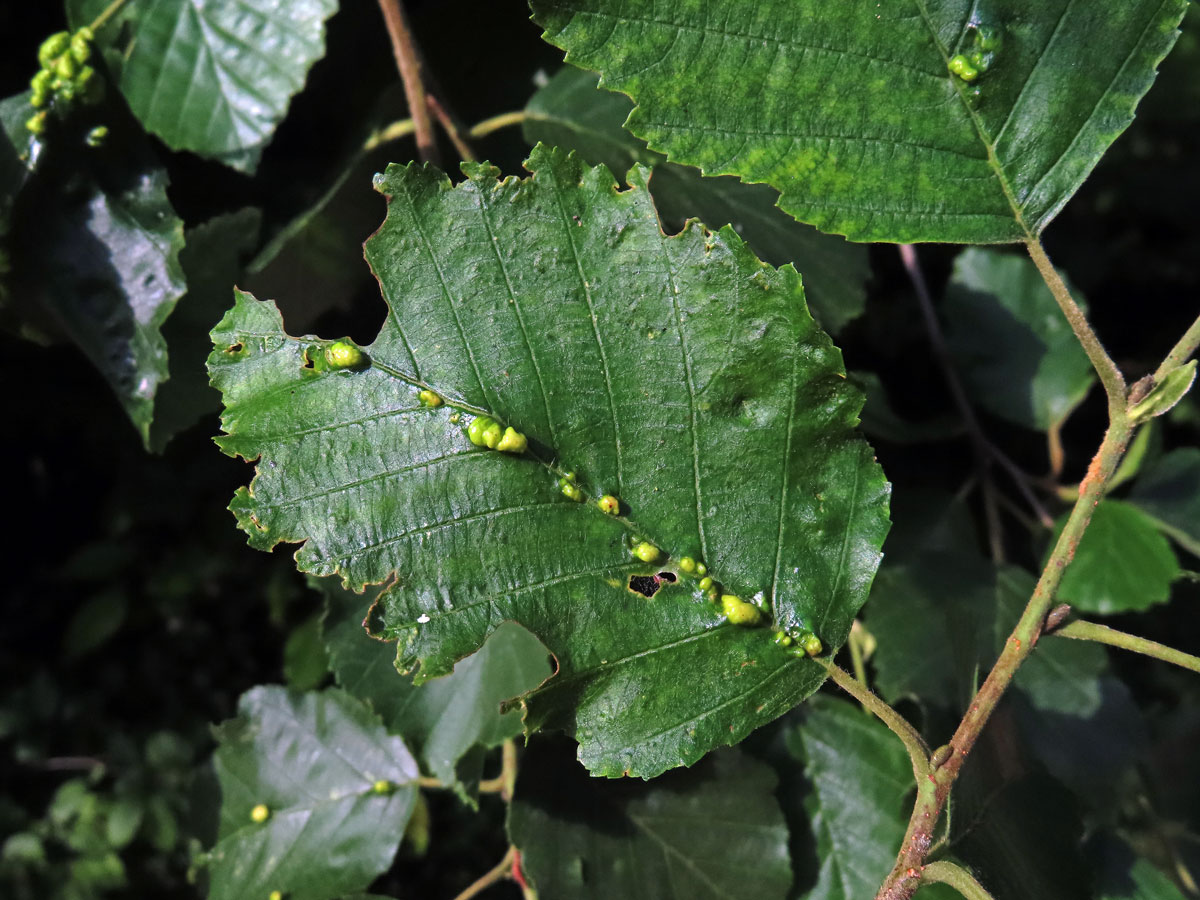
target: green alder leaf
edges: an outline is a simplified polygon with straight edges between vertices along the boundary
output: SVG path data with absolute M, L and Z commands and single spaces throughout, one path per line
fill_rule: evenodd
M 1145 857 L 1138 855 L 1126 841 L 1108 832 L 1103 832 L 1089 842 L 1088 853 L 1095 866 L 1096 880 L 1095 900 L 1185 900 L 1185 896 L 1170 878 Z
M 1153 518 L 1165 532 L 1191 553 L 1200 557 L 1200 449 L 1194 447 L 1176 450 L 1164 456 L 1142 474 L 1134 486 L 1128 501 Z
M 319 584 L 328 599 L 323 629 L 333 671 L 341 687 L 371 705 L 381 715 L 390 732 L 401 735 L 431 774 L 447 784 L 470 780 L 459 771 L 459 765 L 474 747 L 492 748 L 522 732 L 519 710 L 501 712 L 503 702 L 535 688 L 552 674 L 547 649 L 527 631 L 512 623 L 501 624 L 477 652 L 457 664 L 453 673 L 417 686 L 394 670 L 395 647 L 370 638 L 361 624 L 368 605 L 363 596 L 340 588 L 332 578 Z M 469 762 L 482 763 L 481 754 L 470 754 Z
M 148 146 L 138 144 L 124 156 L 106 154 L 88 160 L 77 178 L 72 174 L 67 184 L 53 186 L 53 195 L 46 198 L 22 239 L 29 252 L 30 282 L 44 287 L 38 303 L 107 379 L 145 444 L 149 445 L 158 387 L 168 378 L 168 345 L 161 329 L 187 287 L 178 256 L 184 245 L 183 226 L 167 198 L 167 174 L 151 160 Z
M 688 771 L 672 772 L 648 783 L 595 781 L 556 742 L 535 742 L 524 758 L 508 820 L 509 837 L 521 853 L 521 865 L 541 897 L 601 900 L 617 897 L 674 897 L 701 900 L 784 900 L 792 881 L 786 824 L 774 795 L 777 779 L 771 768 L 736 749 L 722 749 Z
M 567 51 L 568 62 L 602 72 L 602 86 L 628 94 L 637 103 L 627 127 L 675 162 L 698 166 L 708 175 L 730 174 L 781 189 L 780 207 L 800 220 L 859 241 L 940 241 L 982 243 L 1015 241 L 1039 234 L 1069 199 L 1113 140 L 1123 131 L 1174 40 L 1187 0 L 1133 0 L 1100 8 L 1071 0 L 909 0 L 900 4 L 869 0 L 771 0 L 762 3 L 698 5 L 674 0 L 532 0 L 535 21 L 545 29 L 545 39 Z M 992 32 L 1000 43 L 989 68 L 970 84 L 947 71 L 952 56 L 972 53 L 979 33 L 972 24 Z
M 244 0 L 135 0 L 130 30 L 106 29 L 105 36 L 127 37 L 119 83 L 128 104 L 145 128 L 176 150 L 188 150 L 251 173 L 286 112 L 291 98 L 302 89 L 310 67 L 324 55 L 324 22 L 337 10 L 337 0 L 291 0 L 285 3 L 255 3 Z
M 886 727 L 853 704 L 824 697 L 814 698 L 802 722 L 787 733 L 785 742 L 794 759 L 803 762 L 811 790 L 801 798 L 784 797 L 783 803 L 802 802 L 816 839 L 816 856 L 819 863 L 815 884 L 802 884 L 798 896 L 810 900 L 857 900 L 874 896 L 894 862 L 903 838 L 914 785 L 912 766 L 904 747 Z
M 216 727 L 215 765 L 222 793 L 219 841 L 210 853 L 210 900 L 261 900 L 276 890 L 295 900 L 323 900 L 366 888 L 375 877 L 390 866 L 415 803 L 417 766 L 400 738 L 388 735 L 377 717 L 359 701 L 336 689 L 300 695 L 275 686 L 254 687 L 239 700 L 239 716 Z M 269 814 L 264 822 L 254 822 L 253 811 L 261 804 Z
M 1196 379 L 1198 360 L 1192 360 L 1169 372 L 1160 383 L 1155 385 L 1147 396 L 1129 407 L 1128 414 L 1132 423 L 1137 424 L 1169 412 L 1188 392 Z
M 1119 500 L 1105 499 L 1096 509 L 1075 553 L 1073 561 L 1064 574 L 1057 595 L 1059 601 L 1071 604 L 1077 611 L 1104 615 L 1145 610 L 1156 604 L 1164 603 L 1170 598 L 1171 583 L 1183 573 L 1166 537 L 1160 533 L 1152 519 L 1135 506 Z M 1066 519 L 1065 515 L 1058 521 L 1055 534 L 1059 533 Z
M 1096 378 L 1091 363 L 1030 258 L 972 247 L 958 256 L 942 307 L 946 323 L 948 344 L 971 398 L 994 414 L 1016 424 L 1043 431 L 1060 425 L 1087 394 Z M 1079 300 L 1078 290 L 1071 293 Z
M 655 168 L 649 186 L 662 220 L 677 223 L 693 216 L 712 226 L 730 223 L 761 259 L 777 266 L 791 261 L 803 275 L 806 297 L 816 319 L 832 335 L 863 312 L 866 296 L 865 283 L 870 273 L 866 249 L 799 223 L 776 207 L 778 192 L 765 185 L 747 185 L 732 177 L 704 178 L 697 169 L 668 163 L 622 126 L 634 105 L 623 95 L 597 88 L 597 74 L 566 65 L 528 101 L 523 127 L 526 139 L 575 150 L 590 163 L 607 165 L 612 172 L 623 172 L 636 162 Z
M 853 431 L 862 397 L 844 379 L 840 355 L 807 314 L 797 273 L 761 264 L 730 228 L 712 234 L 693 224 L 673 238 L 662 235 L 641 168 L 630 172 L 631 189 L 618 192 L 609 172 L 540 146 L 531 154 L 529 179 L 497 182 L 494 168 L 471 165 L 458 188 L 432 169 L 392 166 L 377 186 L 390 197 L 388 218 L 365 250 L 391 309 L 363 369 L 331 370 L 323 361 L 324 340 L 286 336 L 276 307 L 242 295 L 215 331 L 209 372 L 225 399 L 223 451 L 259 461 L 253 484 L 238 491 L 231 507 L 254 547 L 304 541 L 295 558 L 303 572 L 340 575 L 350 588 L 391 581 L 373 612 L 373 631 L 399 640 L 398 665 L 423 680 L 448 673 L 503 621 L 517 621 L 557 657 L 558 675 L 525 699 L 527 729 L 554 728 L 576 736 L 584 764 L 599 774 L 652 776 L 740 738 L 804 700 L 825 678 L 822 667 L 773 643 L 771 627 L 813 630 L 828 649 L 841 646 L 867 593 L 887 527 L 888 486 L 868 446 Z M 763 604 L 769 626 L 735 627 L 677 564 L 684 555 L 703 561 L 723 590 Z M 529 452 L 517 456 L 474 447 L 463 426 L 483 412 L 528 435 Z M 630 553 L 635 535 L 663 549 L 664 560 L 646 564 Z M 630 576 L 650 577 L 668 572 L 652 599 L 626 587 Z M 569 501 L 556 483 L 569 468 L 589 502 Z M 620 497 L 622 515 L 603 515 L 593 501 L 604 493 Z M 418 390 L 433 390 L 446 401 L 433 409 L 420 406 Z

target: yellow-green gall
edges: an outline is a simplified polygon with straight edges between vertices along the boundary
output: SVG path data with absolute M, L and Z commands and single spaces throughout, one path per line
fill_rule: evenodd
M 53 70 L 56 76 L 66 81 L 74 79 L 78 71 L 78 65 L 72 56 L 65 54 L 58 57 L 54 63 Z
M 40 64 L 45 70 L 52 67 L 56 59 L 69 49 L 71 41 L 71 36 L 66 30 L 51 35 L 43 41 L 38 50 L 38 59 Z
M 725 594 L 720 599 L 723 610 L 730 623 L 743 626 L 755 625 L 760 621 L 761 615 L 757 607 L 743 600 L 735 595 Z
M 252 821 L 260 824 L 266 821 L 270 818 L 271 812 L 268 806 L 264 804 L 258 804 L 251 809 L 250 816 Z
M 597 507 L 603 512 L 609 515 L 617 515 L 620 509 L 620 503 L 613 495 L 603 495 L 597 502 Z
M 491 421 L 482 431 L 483 445 L 490 449 L 496 449 L 502 438 L 504 433 L 502 426 L 495 421 Z
M 576 502 L 581 502 L 585 499 L 582 491 L 578 486 L 564 478 L 560 480 L 560 488 L 563 495 Z
M 706 576 L 699 581 L 699 586 L 700 590 L 705 591 L 709 590 L 713 584 L 713 578 Z
M 435 392 L 428 389 L 422 389 L 418 395 L 418 400 L 422 406 L 432 408 L 440 406 L 445 401 Z
M 783 631 L 776 631 L 774 635 L 774 643 L 785 648 L 790 646 L 793 642 L 792 637 Z
M 109 131 L 107 126 L 99 125 L 91 129 L 85 139 L 87 145 L 94 148 L 102 145 L 106 139 Z
M 685 556 L 680 559 L 678 563 L 679 569 L 684 572 L 690 574 L 696 571 L 696 562 L 690 557 Z
M 90 56 L 91 50 L 91 29 L 80 29 L 71 37 L 69 46 L 71 55 L 76 61 L 81 64 L 87 62 Z
M 355 368 L 361 366 L 367 357 L 362 350 L 348 341 L 337 341 L 328 346 L 325 350 L 325 358 L 330 367 L 337 369 Z
M 397 786 L 388 780 L 384 779 L 380 779 L 373 782 L 372 791 L 376 794 L 391 794 Z
M 524 452 L 527 447 L 528 442 L 526 437 L 511 427 L 507 427 L 496 444 L 495 449 L 504 452 L 518 454 Z
M 820 654 L 823 650 L 823 644 L 815 634 L 811 632 L 805 632 L 800 635 L 798 642 L 799 648 L 803 649 L 804 653 L 810 657 L 814 657 Z
M 659 560 L 662 554 L 661 550 L 653 544 L 646 541 L 641 541 L 634 546 L 631 551 L 636 558 L 647 563 L 653 563 Z
M 470 441 L 477 446 L 486 446 L 484 435 L 485 431 L 490 427 L 496 425 L 495 421 L 489 417 L 485 416 L 478 416 L 469 423 L 467 430 L 467 435 Z
M 47 124 L 47 115 L 45 109 L 36 113 L 26 121 L 25 126 L 28 131 L 35 136 L 40 136 L 45 132 Z
M 268 896 L 268 900 L 283 900 L 283 895 L 282 891 L 278 890 L 272 890 Z
M 967 56 L 963 54 L 958 54 L 949 60 L 948 67 L 950 72 L 965 81 L 973 81 L 978 77 L 979 71 L 971 63 Z
M 695 570 L 696 574 L 702 576 L 706 575 L 707 571 L 706 565 L 702 562 L 697 562 L 695 566 Z

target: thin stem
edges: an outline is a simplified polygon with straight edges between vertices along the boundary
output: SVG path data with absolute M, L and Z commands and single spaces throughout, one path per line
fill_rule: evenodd
M 427 94 L 427 102 L 429 109 L 450 138 L 461 159 L 467 161 L 475 161 L 476 157 L 472 149 L 463 137 L 453 118 L 433 94 Z
M 516 848 L 510 846 L 506 854 L 498 864 L 470 885 L 453 899 L 455 900 L 468 900 L 492 885 L 509 876 L 511 869 Z
M 419 788 L 438 790 L 447 788 L 449 787 L 436 777 L 426 776 L 418 776 L 417 780 L 417 784 Z
M 510 738 L 502 744 L 502 760 L 501 787 L 500 791 L 502 799 L 507 803 L 511 801 L 514 794 L 518 767 L 518 761 L 516 745 L 514 740 Z
M 1054 636 L 1084 640 L 1094 641 L 1145 655 L 1200 673 L 1200 658 L 1164 645 L 1154 641 L 1116 630 L 1100 624 L 1079 620 L 1074 620 L 1053 631 Z
M 1168 354 L 1153 375 L 1156 384 L 1161 382 L 1164 377 L 1176 368 L 1184 364 L 1200 345 L 1200 317 L 1198 317 Z
M 383 128 L 372 133 L 362 147 L 363 154 L 369 152 L 384 144 L 415 133 L 415 124 L 411 118 L 394 122 Z
M 828 659 L 816 658 L 816 662 L 824 667 L 832 680 L 874 714 L 900 739 L 908 751 L 913 767 L 914 775 L 920 783 L 930 771 L 929 749 L 915 728 L 897 712 L 847 672 Z
M 866 674 L 865 663 L 862 644 L 863 627 L 857 619 L 852 624 L 851 633 L 847 642 L 855 678 L 865 689 L 869 690 Z M 871 712 L 865 703 L 861 707 L 869 716 Z
M 1111 421 L 1114 417 L 1113 413 L 1119 407 L 1122 411 L 1126 404 L 1126 382 L 1118 367 L 1105 350 L 1082 310 L 1072 297 L 1069 290 L 1036 238 L 1032 238 L 1025 243 L 1029 254 L 1093 365 L 1108 396 Z
M 500 129 L 514 125 L 522 124 L 527 117 L 525 111 L 515 111 L 491 117 L 478 123 L 469 130 L 469 136 L 473 139 L 478 139 Z
M 113 0 L 97 17 L 88 27 L 94 32 L 98 31 L 111 17 L 117 13 L 127 0 Z
M 421 77 L 421 66 L 406 16 L 399 0 L 377 0 L 384 17 L 397 66 L 404 88 L 410 113 L 413 121 L 419 159 L 424 162 L 438 163 L 438 153 L 424 87 Z
M 953 863 L 946 861 L 937 861 L 924 866 L 922 874 L 922 882 L 944 883 L 953 888 L 967 900 L 993 900 L 992 895 L 965 869 Z

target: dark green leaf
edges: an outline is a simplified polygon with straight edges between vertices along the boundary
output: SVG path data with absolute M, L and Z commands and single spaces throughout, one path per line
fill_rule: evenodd
M 147 147 L 118 160 L 110 154 L 100 158 L 85 180 L 67 186 L 44 207 L 24 238 L 32 249 L 29 265 L 45 285 L 44 307 L 51 311 L 59 326 L 104 375 L 144 441 L 148 444 L 158 386 L 168 377 L 168 345 L 160 330 L 186 288 L 178 256 L 184 243 L 182 223 L 174 213 L 166 194 L 167 174 L 150 161 Z
M 337 10 L 337 0 L 292 0 L 288 3 L 208 2 L 201 0 L 138 0 L 119 85 L 131 108 L 143 125 L 173 149 L 192 151 L 245 171 L 254 171 L 261 153 L 285 114 L 291 97 L 303 87 L 310 66 L 324 55 L 324 21 Z
M 910 422 L 897 413 L 889 402 L 888 396 L 879 376 L 872 372 L 859 370 L 850 372 L 847 377 L 862 390 L 867 399 L 862 414 L 862 429 L 868 436 L 901 444 L 922 443 L 959 436 L 963 430 L 962 422 L 951 415 L 944 415 L 930 421 L 920 422 Z
M 761 259 L 778 266 L 791 261 L 802 275 L 808 302 L 821 327 L 834 334 L 863 311 L 869 267 L 865 249 L 801 224 L 777 208 L 778 192 L 764 185 L 747 185 L 732 177 L 704 178 L 697 169 L 666 163 L 663 155 L 650 151 L 622 126 L 634 105 L 623 95 L 597 89 L 597 74 L 566 66 L 532 97 L 526 109 L 524 129 L 527 140 L 576 150 L 592 165 L 604 164 L 614 173 L 624 173 L 635 161 L 655 168 L 649 185 L 661 218 L 675 226 L 694 216 L 713 228 L 730 223 Z
M 310 617 L 291 631 L 284 646 L 283 661 L 283 673 L 289 687 L 297 691 L 304 691 L 316 689 L 325 679 L 329 671 L 329 662 L 321 635 L 321 615 L 317 614 Z
M 816 837 L 816 855 L 820 862 L 814 885 L 800 885 L 804 900 L 858 900 L 874 896 L 891 867 L 902 842 L 910 803 L 908 796 L 914 788 L 912 766 L 904 747 L 886 727 L 855 705 L 820 697 L 814 698 L 802 723 L 787 734 L 787 745 L 797 760 L 803 761 L 812 790 L 802 799 Z
M 64 636 L 63 649 L 67 659 L 77 658 L 101 646 L 119 630 L 126 617 L 128 598 L 124 590 L 118 586 L 92 597 L 82 604 L 71 619 Z
M 1075 553 L 1074 560 L 1064 574 L 1058 592 L 1058 599 L 1085 613 L 1108 614 L 1144 610 L 1169 599 L 1171 583 L 1181 574 L 1181 569 L 1168 543 L 1148 516 L 1136 507 L 1122 501 L 1107 499 L 1099 505 Z M 1057 523 L 1059 532 L 1066 517 Z
M 1097 886 L 1093 900 L 1185 900 L 1185 896 L 1169 878 L 1145 857 L 1138 856 L 1126 842 L 1110 834 L 1105 833 L 1098 836 L 1089 845 L 1089 854 L 1098 868 Z
M 296 695 L 278 687 L 257 687 L 241 697 L 238 717 L 218 726 L 215 763 L 222 792 L 220 839 L 210 855 L 211 900 L 263 900 L 274 889 L 295 900 L 323 900 L 364 888 L 391 864 L 416 798 L 417 766 L 400 738 L 388 735 L 376 716 L 365 705 L 339 690 Z M 265 822 L 254 822 L 251 811 L 261 804 L 270 812 Z
M 674 772 L 648 783 L 594 781 L 564 749 L 536 742 L 524 758 L 509 818 L 509 837 L 521 852 L 523 871 L 531 877 L 540 897 L 605 900 L 616 897 L 731 898 L 742 900 L 784 900 L 792 880 L 788 857 L 788 832 L 773 793 L 777 779 L 769 767 L 733 749 L 721 750 L 688 771 Z
M 563 729 L 579 738 L 583 762 L 597 773 L 653 775 L 738 739 L 806 698 L 825 679 L 822 668 L 773 644 L 770 628 L 731 626 L 674 562 L 687 555 L 704 561 L 725 590 L 763 603 L 780 629 L 812 628 L 828 648 L 841 645 L 870 584 L 886 529 L 887 486 L 867 444 L 852 433 L 862 398 L 844 380 L 839 354 L 806 313 L 797 274 L 759 263 L 730 228 L 713 235 L 693 225 L 673 238 L 662 234 L 640 170 L 630 172 L 631 190 L 617 192 L 609 174 L 552 150 L 534 150 L 531 179 L 498 182 L 489 166 L 467 166 L 468 181 L 456 188 L 432 169 L 392 167 L 378 185 L 391 199 L 387 221 L 366 248 L 391 310 L 364 370 L 331 370 L 323 361 L 324 341 L 287 337 L 275 306 L 243 296 L 213 333 L 212 376 L 225 401 L 223 450 L 259 461 L 257 477 L 231 505 L 256 548 L 305 540 L 295 557 L 304 572 L 341 575 L 351 587 L 398 579 L 380 598 L 375 628 L 400 640 L 399 663 L 423 680 L 447 673 L 505 620 L 532 631 L 557 657 L 558 675 L 528 698 L 527 726 Z M 468 420 L 485 412 L 529 435 L 530 451 L 520 457 L 473 447 L 463 432 Z M 565 498 L 555 481 L 569 467 L 588 496 L 618 495 L 625 515 L 609 516 Z M 665 569 L 681 575 L 649 598 L 627 588 L 628 578 Z M 635 534 L 664 549 L 669 561 L 643 564 L 629 550 Z M 445 398 L 445 405 L 426 409 L 416 396 L 426 386 Z
M 501 703 L 535 688 L 552 674 L 546 649 L 533 635 L 513 623 L 501 624 L 479 651 L 457 664 L 452 674 L 416 686 L 398 674 L 394 668 L 395 648 L 368 637 L 361 624 L 369 602 L 362 596 L 339 588 L 330 578 L 319 584 L 329 600 L 324 628 L 332 666 L 341 687 L 374 706 L 391 732 L 402 735 L 431 773 L 448 785 L 459 780 L 457 766 L 474 746 L 493 747 L 522 732 L 519 711 L 501 712 Z
M 968 249 L 958 256 L 943 306 L 949 346 L 971 398 L 994 414 L 1019 425 L 1044 431 L 1059 426 L 1082 400 L 1095 380 L 1094 369 L 1031 259 L 990 250 Z M 1071 294 L 1087 310 L 1077 289 Z
M 799 219 L 857 240 L 987 242 L 1016 241 L 1041 232 L 1076 190 L 1108 146 L 1127 126 L 1159 63 L 1174 42 L 1186 0 L 1130 0 L 1096 14 L 1093 6 L 1065 0 L 997 0 L 984 6 L 965 0 L 897 4 L 852 0 L 831 4 L 814 0 L 706 5 L 645 0 L 533 0 L 534 17 L 550 42 L 566 50 L 569 62 L 602 72 L 604 87 L 626 93 L 637 103 L 628 127 L 676 162 L 699 166 L 708 175 L 732 174 L 782 190 L 781 207 Z M 973 52 L 972 22 L 995 30 L 1003 41 L 989 70 L 970 84 L 947 72 L 951 56 Z
M 1200 555 L 1200 448 L 1186 448 L 1171 452 L 1159 460 L 1141 476 L 1135 484 L 1129 501 L 1155 519 L 1167 533 L 1193 554 Z

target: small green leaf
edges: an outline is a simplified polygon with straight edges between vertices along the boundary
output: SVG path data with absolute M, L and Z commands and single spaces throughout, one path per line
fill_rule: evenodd
M 803 762 L 811 790 L 801 797 L 784 796 L 784 805 L 802 802 L 816 839 L 816 857 L 821 862 L 813 883 L 800 882 L 805 900 L 857 900 L 874 896 L 894 862 L 904 834 L 913 783 L 912 765 L 903 746 L 880 721 L 864 715 L 860 707 L 820 696 L 812 701 L 801 724 L 787 731 L 786 744 L 794 758 Z
M 341 687 L 376 708 L 390 731 L 403 737 L 430 773 L 448 785 L 468 780 L 460 770 L 460 763 L 474 747 L 492 748 L 522 732 L 519 710 L 501 712 L 503 702 L 535 688 L 552 674 L 547 649 L 527 631 L 511 622 L 500 626 L 476 653 L 457 663 L 452 674 L 415 686 L 394 669 L 395 647 L 368 637 L 361 624 L 370 600 L 338 587 L 332 578 L 318 583 L 328 600 L 324 631 L 333 669 Z M 476 754 L 472 761 L 481 763 L 482 757 Z
M 1059 426 L 1085 397 L 1095 380 L 1094 370 L 1051 293 L 1030 258 L 971 247 L 958 256 L 942 309 L 946 320 L 948 344 L 971 398 L 994 414 L 1016 424 L 1043 431 Z M 1086 306 L 1077 290 L 1072 294 L 1086 311 Z
M 325 679 L 329 671 L 329 663 L 321 635 L 321 616 L 319 613 L 310 617 L 291 631 L 284 646 L 283 657 L 283 675 L 289 686 L 295 691 L 304 691 L 316 689 Z
M 688 771 L 673 772 L 649 782 L 592 780 L 562 746 L 539 742 L 524 756 L 508 824 L 510 839 L 521 852 L 522 867 L 541 897 L 580 900 L 610 900 L 617 897 L 670 897 L 703 900 L 784 900 L 792 881 L 788 855 L 788 831 L 773 793 L 777 780 L 769 767 L 732 748 L 719 751 Z
M 293 0 L 285 4 L 224 3 L 207 0 L 137 0 L 119 84 L 132 110 L 147 130 L 163 139 L 174 150 L 188 150 L 252 173 L 293 97 L 303 86 L 310 67 L 324 55 L 324 21 L 337 10 L 337 0 Z M 125 32 L 109 28 L 104 34 L 115 37 Z
M 878 0 L 779 0 L 731 5 L 643 0 L 533 0 L 534 19 L 573 64 L 602 72 L 602 86 L 628 94 L 638 105 L 628 119 L 628 128 L 675 162 L 698 166 L 708 175 L 732 174 L 781 189 L 780 207 L 800 220 L 860 241 L 991 243 L 1022 240 L 1046 228 L 1133 116 L 1135 105 L 1153 82 L 1156 67 L 1174 43 L 1187 0 L 1126 0 L 1095 16 L 1093 6 L 1066 0 L 995 0 L 986 4 L 955 2 L 882 3 Z M 989 67 L 969 84 L 946 69 L 952 56 L 971 52 L 980 31 L 985 26 L 1003 38 Z
M 597 88 L 597 74 L 565 65 L 528 101 L 523 128 L 527 140 L 575 150 L 592 165 L 604 164 L 614 173 L 626 172 L 635 162 L 654 167 L 649 187 L 662 220 L 674 228 L 693 216 L 713 227 L 730 223 L 761 259 L 777 266 L 790 262 L 802 273 L 807 298 L 816 320 L 833 335 L 864 311 L 870 269 L 866 249 L 799 223 L 777 207 L 778 192 L 765 185 L 746 184 L 733 177 L 704 178 L 698 169 L 668 163 L 622 126 L 634 106 L 626 96 Z
M 813 631 L 831 653 L 844 642 L 873 576 L 885 530 L 888 488 L 868 446 L 853 432 L 862 397 L 845 381 L 839 354 L 806 312 L 797 273 L 761 264 L 730 228 L 715 234 L 693 225 L 674 237 L 663 236 L 640 168 L 620 192 L 610 174 L 557 151 L 537 147 L 529 163 L 532 178 L 497 181 L 494 168 L 471 165 L 458 188 L 430 168 L 392 166 L 377 185 L 390 199 L 388 217 L 365 251 L 391 309 L 362 370 L 334 370 L 316 363 L 328 341 L 288 336 L 276 307 L 241 294 L 212 334 L 211 377 L 225 398 L 223 450 L 259 462 L 253 485 L 238 491 L 231 507 L 254 547 L 304 541 L 295 558 L 303 571 L 339 575 L 350 588 L 394 580 L 372 616 L 376 633 L 399 640 L 398 664 L 422 681 L 448 673 L 502 622 L 515 621 L 536 635 L 557 658 L 557 675 L 525 699 L 527 729 L 554 728 L 578 737 L 583 763 L 597 773 L 652 776 L 745 736 L 812 693 L 825 677 L 823 668 L 772 643 L 772 627 L 733 627 L 690 578 L 662 582 L 652 598 L 629 588 L 630 576 L 651 578 L 685 554 L 701 562 L 724 590 L 763 605 L 776 629 Z M 517 455 L 476 447 L 467 437 L 468 422 L 481 415 L 528 435 L 528 452 Z M 630 511 L 615 517 L 561 493 L 567 468 L 578 470 L 577 489 L 593 501 L 608 492 Z M 644 541 L 663 551 L 653 565 L 629 552 Z M 446 400 L 436 408 L 418 402 L 425 387 Z
M 1059 601 L 1071 604 L 1078 611 L 1103 615 L 1143 610 L 1169 600 L 1171 584 L 1181 573 L 1178 562 L 1168 543 L 1148 516 L 1136 507 L 1122 501 L 1106 499 L 1097 507 L 1074 555 L 1074 560 L 1064 574 L 1057 595 Z M 1057 522 L 1056 536 L 1065 522 L 1065 516 Z
M 1198 361 L 1193 359 L 1189 362 L 1174 369 L 1165 376 L 1162 381 L 1154 386 L 1147 396 L 1129 407 L 1128 415 L 1132 423 L 1137 424 L 1170 411 L 1190 389 L 1196 377 Z
M 1089 842 L 1089 856 L 1096 866 L 1097 876 L 1094 900 L 1186 900 L 1185 896 L 1170 878 L 1145 857 L 1136 854 L 1131 846 L 1120 838 L 1105 831 Z
M 1129 502 L 1149 515 L 1174 539 L 1194 555 L 1200 556 L 1200 448 L 1183 448 L 1169 453 L 1144 472 L 1133 487 Z
M 377 717 L 363 704 L 337 689 L 298 695 L 276 687 L 258 687 L 243 695 L 239 703 L 239 716 L 218 726 L 215 764 L 222 791 L 220 838 L 210 854 L 210 900 L 262 900 L 276 889 L 298 900 L 324 900 L 365 888 L 391 864 L 415 801 L 417 766 L 400 738 L 387 735 Z M 396 790 L 381 795 L 373 787 L 380 778 L 397 786 Z M 253 817 L 251 811 L 262 806 L 269 815 Z

